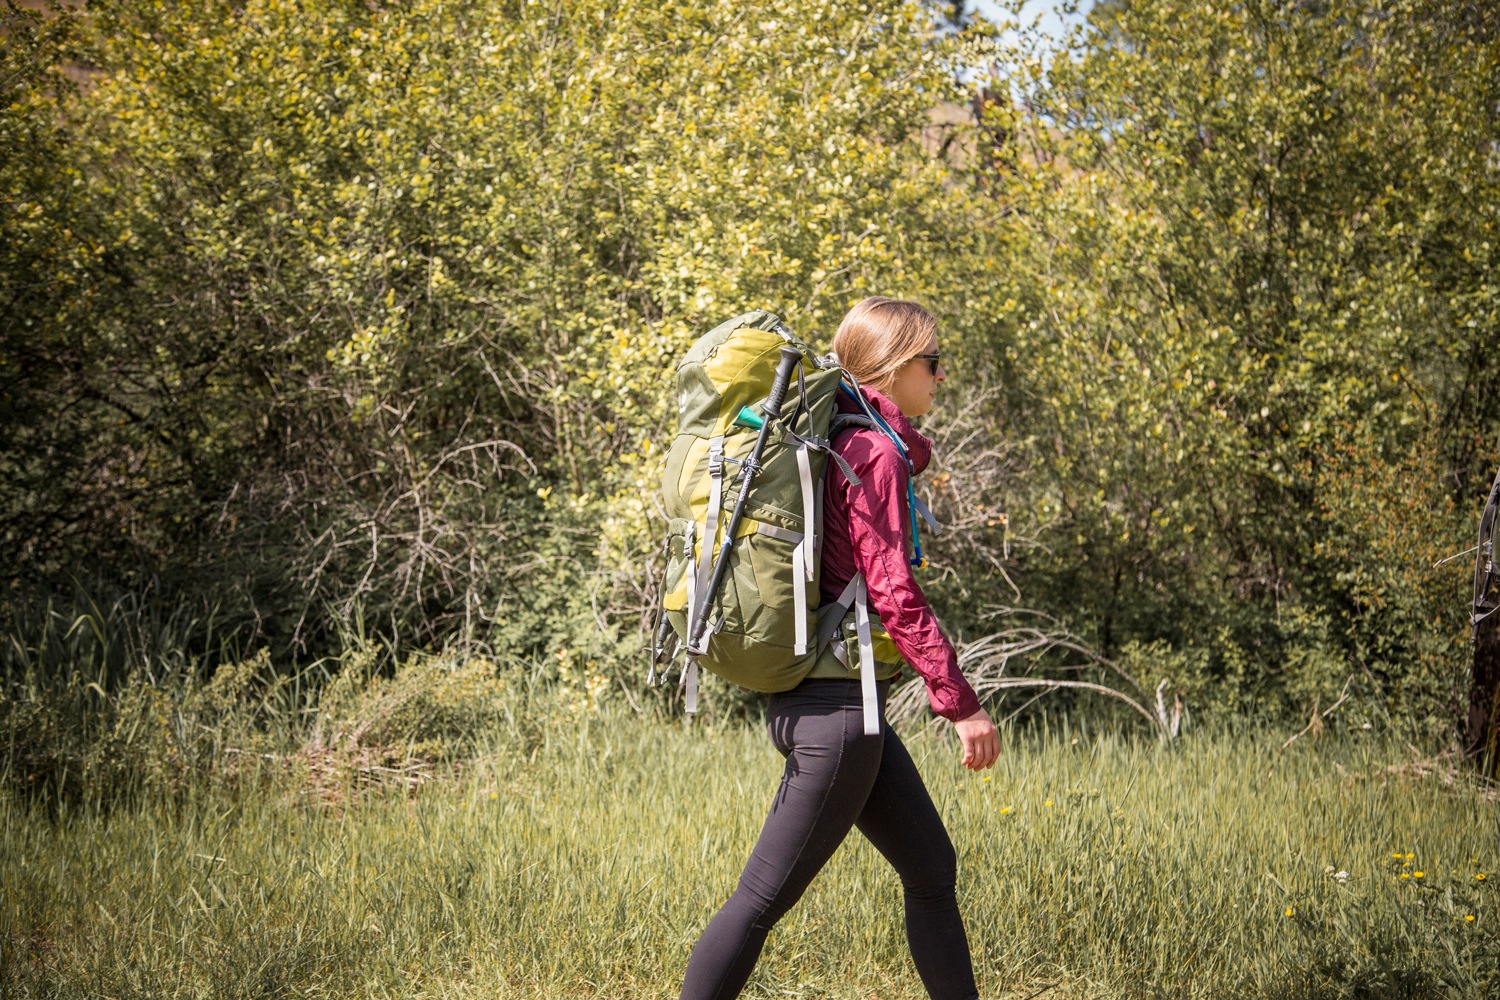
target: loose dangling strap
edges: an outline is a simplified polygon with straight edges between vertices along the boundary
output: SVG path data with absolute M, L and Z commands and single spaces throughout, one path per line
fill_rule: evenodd
M 860 666 L 860 673 L 865 735 L 878 735 L 880 731 L 880 721 L 867 591 L 862 575 L 857 575 L 855 602 L 856 619 Z
M 698 706 L 698 665 L 696 656 L 688 656 L 682 673 L 682 683 L 685 689 L 684 707 L 686 714 L 696 714 Z

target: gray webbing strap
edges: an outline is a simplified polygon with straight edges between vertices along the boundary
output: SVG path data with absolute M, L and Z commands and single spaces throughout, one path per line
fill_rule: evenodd
M 684 542 L 685 569 L 687 596 L 686 605 L 688 616 L 688 626 L 690 628 L 698 609 L 699 571 L 698 564 L 694 559 L 694 549 L 697 523 L 689 520 Z
M 816 549 L 817 544 L 815 500 L 816 496 L 811 468 L 810 452 L 806 442 L 798 445 L 797 455 L 802 502 L 804 534 L 803 544 L 809 557 Z M 814 577 L 815 564 L 811 558 L 807 558 L 804 579 L 810 583 Z
M 865 735 L 879 735 L 880 724 L 867 591 L 862 575 L 854 577 L 857 582 L 855 603 Z
M 913 492 L 911 497 L 915 502 L 916 511 L 926 524 L 929 531 L 935 535 L 940 533 L 942 529 L 941 523 L 937 521 L 927 504 Z
M 854 605 L 859 577 L 857 573 L 846 585 L 832 606 L 825 611 L 819 625 L 817 636 L 817 645 L 819 650 L 828 648 L 839 631 L 845 614 Z
M 848 462 L 832 448 L 831 439 L 818 437 L 810 435 L 799 435 L 789 430 L 785 433 L 789 438 L 810 449 L 825 454 L 834 460 L 850 485 L 857 487 L 862 486 L 861 481 Z M 852 424 L 849 426 L 866 426 L 869 421 L 864 421 L 858 424 Z
M 803 543 L 799 542 L 793 550 L 792 561 L 794 616 L 794 651 L 796 655 L 805 655 L 808 650 L 808 619 L 807 584 L 804 578 L 807 564 L 807 554 Z
M 765 521 L 755 521 L 757 535 L 761 534 L 794 544 L 800 544 L 804 537 L 802 533 L 789 530 Z
M 696 571 L 699 577 L 698 600 L 708 601 L 707 582 L 710 578 L 719 529 L 719 524 L 722 508 L 724 461 L 723 457 L 724 439 L 722 435 L 709 440 L 708 468 L 710 481 L 707 510 L 703 527 L 703 538 Z M 698 650 L 689 649 L 688 653 L 702 653 L 706 648 L 710 632 L 705 629 Z M 689 618 L 689 629 L 701 611 L 698 602 L 690 602 L 692 613 Z
M 814 578 L 816 568 L 812 556 L 816 550 L 814 492 L 809 448 L 807 442 L 799 442 L 796 450 L 803 515 L 803 538 L 795 550 L 793 559 L 794 631 L 794 653 L 802 655 L 808 652 L 808 591 Z
M 877 735 L 880 731 L 879 709 L 874 669 L 873 644 L 869 621 L 867 592 L 862 575 L 857 573 L 848 583 L 833 606 L 826 611 L 818 630 L 818 650 L 831 649 L 834 656 L 847 670 L 850 666 L 847 652 L 841 643 L 833 642 L 834 637 L 840 632 L 844 616 L 851 607 L 855 609 L 861 677 L 861 690 L 865 735 Z
M 838 453 L 830 449 L 829 454 L 834 460 L 850 485 L 856 487 L 860 487 L 862 483 L 858 476 L 854 473 L 852 466 Z
M 685 552 L 688 562 L 686 567 L 687 585 L 687 606 L 689 610 L 689 628 L 697 612 L 700 585 L 699 574 L 699 564 L 694 562 L 692 558 L 697 523 L 689 521 L 685 544 Z M 697 708 L 697 668 L 696 657 L 690 653 L 686 656 L 680 679 L 680 685 L 686 688 L 685 709 L 688 713 L 695 713 Z

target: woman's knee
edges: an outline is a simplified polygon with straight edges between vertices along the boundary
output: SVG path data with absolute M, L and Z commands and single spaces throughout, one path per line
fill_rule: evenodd
M 940 842 L 933 844 L 922 854 L 920 863 L 900 872 L 903 888 L 908 895 L 925 899 L 942 899 L 952 897 L 955 891 L 957 878 L 956 854 L 949 839 L 945 837 Z

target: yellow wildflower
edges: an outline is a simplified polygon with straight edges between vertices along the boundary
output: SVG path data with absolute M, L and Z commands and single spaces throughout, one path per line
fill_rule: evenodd
M 1410 873 L 1402 872 L 1400 874 L 1400 878 L 1405 879 L 1410 878 Z
M 1294 907 L 1287 907 L 1285 911 L 1285 916 L 1290 917 L 1294 915 Z
M 1054 803 L 1052 799 L 1048 798 L 1050 799 L 1045 800 L 1044 805 L 1046 807 L 1052 807 Z
M 1007 805 L 1000 809 L 1000 815 L 1009 815 L 1012 811 L 1012 807 Z
M 1465 916 L 1465 922 L 1473 922 L 1477 919 L 1474 915 L 1470 914 Z
M 1475 880 L 1480 881 L 1486 881 L 1487 877 L 1486 873 L 1480 872 L 1474 876 Z
M 1424 877 L 1425 873 L 1422 871 L 1416 871 L 1412 877 L 1420 879 Z

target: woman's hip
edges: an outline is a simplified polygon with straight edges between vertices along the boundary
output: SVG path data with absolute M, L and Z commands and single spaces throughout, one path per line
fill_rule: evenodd
M 767 729 L 773 743 L 783 755 L 802 749 L 843 747 L 847 750 L 862 746 L 878 750 L 885 732 L 884 713 L 889 681 L 877 681 L 878 702 L 882 722 L 880 735 L 868 736 L 864 735 L 864 714 L 861 687 L 857 680 L 829 679 L 808 679 L 791 690 L 770 695 L 767 708 Z

